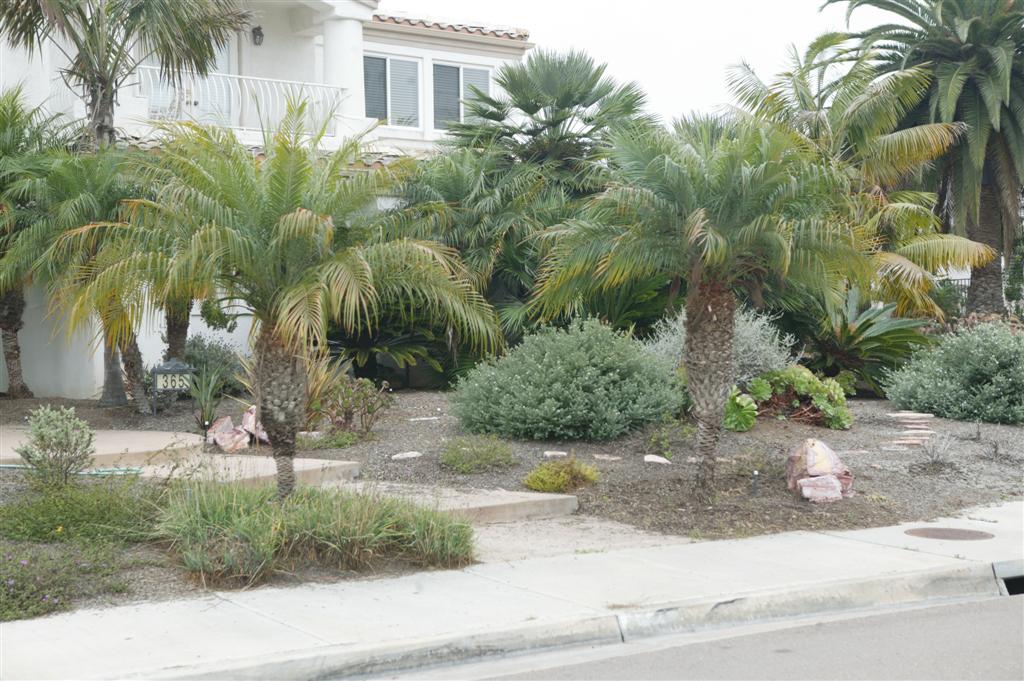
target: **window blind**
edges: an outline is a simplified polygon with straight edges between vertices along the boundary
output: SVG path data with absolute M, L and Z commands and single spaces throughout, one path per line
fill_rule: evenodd
M 440 64 L 433 64 L 434 127 L 438 129 L 447 128 L 451 123 L 460 121 L 460 96 L 459 91 L 460 71 L 459 67 Z
M 385 121 L 388 117 L 387 110 L 387 63 L 385 58 L 366 56 L 364 60 L 365 115 L 369 118 Z
M 390 125 L 415 127 L 419 126 L 419 104 L 418 63 L 413 61 L 390 59 L 390 85 L 389 90 L 391 103 L 390 118 Z

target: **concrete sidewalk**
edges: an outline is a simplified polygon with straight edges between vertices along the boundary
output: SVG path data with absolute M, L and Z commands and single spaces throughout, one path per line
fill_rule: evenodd
M 486 563 L 455 571 L 426 572 L 396 578 L 218 593 L 187 600 L 84 611 L 2 625 L 0 675 L 3 679 L 78 678 L 267 678 L 312 679 L 424 665 L 510 651 L 583 643 L 617 643 L 642 636 L 843 609 L 1000 593 L 991 564 L 1024 561 L 1024 505 L 1020 501 L 966 512 L 961 519 L 911 524 L 915 527 L 952 527 L 981 530 L 995 536 L 982 541 L 939 541 L 906 536 L 904 527 L 833 533 L 797 532 L 740 540 L 667 544 Z

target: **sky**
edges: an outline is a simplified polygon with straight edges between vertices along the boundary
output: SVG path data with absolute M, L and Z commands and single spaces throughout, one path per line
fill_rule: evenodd
M 731 101 L 726 82 L 727 69 L 746 60 L 765 80 L 786 66 L 788 51 L 793 43 L 802 50 L 814 37 L 828 30 L 845 30 L 845 4 L 831 6 L 819 12 L 823 0 L 529 0 L 381 0 L 379 11 L 401 13 L 418 17 L 442 19 L 457 23 L 478 23 L 520 27 L 530 31 L 530 40 L 538 47 L 557 50 L 581 49 L 608 65 L 608 73 L 620 81 L 637 81 L 648 94 L 648 108 L 667 121 L 691 111 L 712 111 Z M 850 27 L 855 30 L 880 23 L 886 15 L 862 8 L 855 13 Z

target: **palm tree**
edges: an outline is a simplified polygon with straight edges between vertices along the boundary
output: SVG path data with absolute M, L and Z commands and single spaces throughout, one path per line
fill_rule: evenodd
M 588 161 L 600 156 L 608 131 L 619 125 L 646 118 L 642 111 L 646 97 L 636 83 L 619 84 L 605 75 L 606 65 L 596 65 L 591 57 L 578 50 L 562 54 L 535 49 L 524 62 L 506 63 L 498 69 L 494 79 L 503 94 L 490 96 L 474 88 L 474 95 L 465 102 L 466 120 L 449 127 L 450 142 L 458 147 L 499 151 L 509 163 L 549 164 L 556 181 L 577 192 L 588 193 L 594 190 L 593 167 Z
M 1013 244 L 1021 230 L 1020 201 L 1024 171 L 1024 0 L 827 0 L 826 4 L 849 1 L 847 16 L 864 5 L 893 14 L 899 23 L 887 23 L 857 34 L 865 49 L 877 51 L 877 64 L 883 73 L 914 67 L 925 69 L 932 75 L 927 99 L 907 115 L 907 126 L 923 122 L 960 122 L 966 126 L 966 134 L 939 163 L 936 183 L 939 213 L 950 227 L 1003 253 L 1005 261 L 1013 251 Z M 1002 282 L 1003 260 L 995 260 L 972 271 L 967 309 L 978 312 L 1005 312 Z
M 725 403 L 732 386 L 732 335 L 739 291 L 757 299 L 764 283 L 789 279 L 823 292 L 827 300 L 839 302 L 842 284 L 837 273 L 855 265 L 860 258 L 848 233 L 817 217 L 832 198 L 839 181 L 812 163 L 815 154 L 799 137 L 757 121 L 734 118 L 695 117 L 678 120 L 672 132 L 646 124 L 615 133 L 609 155 L 611 185 L 590 204 L 585 214 L 552 230 L 556 243 L 544 267 L 540 302 L 549 315 L 569 306 L 581 290 L 614 289 L 628 282 L 657 277 L 685 284 L 686 334 L 684 365 L 697 426 L 697 449 L 701 459 L 695 492 L 701 500 L 710 500 L 714 493 L 716 456 Z
M 20 86 L 0 93 L 0 216 L 13 211 L 14 207 L 5 205 L 3 198 L 11 184 L 23 170 L 26 160 L 47 150 L 60 147 L 68 142 L 67 127 L 58 117 L 47 114 L 40 108 L 29 107 L 25 101 Z M 32 393 L 24 381 L 20 357 L 21 351 L 17 333 L 22 328 L 25 305 L 23 282 L 14 281 L 8 286 L 0 287 L 0 335 L 8 378 L 8 396 L 13 397 L 31 397 Z M 0 233 L 0 259 L 11 236 L 20 225 L 10 220 L 10 233 Z M 7 225 L 8 219 L 0 217 L 0 221 Z
M 383 306 L 410 314 L 427 314 L 479 348 L 491 349 L 501 341 L 494 313 L 469 282 L 455 252 L 432 242 L 382 238 L 373 225 L 376 202 L 392 180 L 388 170 L 355 170 L 360 147 L 354 141 L 327 155 L 318 150 L 324 129 L 308 135 L 305 130 L 306 104 L 293 105 L 274 133 L 265 140 L 263 156 L 252 153 L 229 131 L 190 124 L 169 125 L 162 153 L 152 159 L 151 176 L 156 182 L 154 198 L 128 202 L 132 228 L 124 239 L 115 242 L 106 267 L 76 292 L 67 310 L 73 320 L 89 313 L 90 300 L 118 291 L 137 291 L 111 331 L 115 337 L 132 328 L 147 310 L 195 289 L 193 282 L 209 282 L 210 288 L 250 310 L 255 321 L 254 356 L 260 418 L 270 439 L 277 468 L 279 496 L 286 497 L 295 487 L 293 464 L 296 434 L 303 419 L 306 374 L 301 358 L 311 346 L 324 347 L 328 322 L 334 320 L 351 333 L 376 326 Z M 167 250 L 166 230 L 175 230 L 178 220 L 194 224 L 194 236 Z
M 935 194 L 912 190 L 932 161 L 947 152 L 956 142 L 964 126 L 958 123 L 936 122 L 905 125 L 906 116 L 926 98 L 932 77 L 927 69 L 914 67 L 878 76 L 872 52 L 853 54 L 847 46 L 848 36 L 832 33 L 815 39 L 802 56 L 793 51 L 790 68 L 765 84 L 746 63 L 731 70 L 730 86 L 742 106 L 756 116 L 787 128 L 817 150 L 822 163 L 830 164 L 849 178 L 851 192 L 834 218 L 848 223 L 858 236 L 859 243 L 875 265 L 870 280 L 859 282 L 861 290 L 870 291 L 878 300 L 895 303 L 898 314 L 942 317 L 942 311 L 929 296 L 935 286 L 934 272 L 983 265 L 995 255 L 990 248 L 959 236 L 943 234 L 933 212 Z
M 138 65 L 149 59 L 157 60 L 164 78 L 178 80 L 186 73 L 205 75 L 215 60 L 217 51 L 225 46 L 234 32 L 248 24 L 249 13 L 240 9 L 238 0 L 7 0 L 0 4 L 0 33 L 14 46 L 31 50 L 49 41 L 68 61 L 60 70 L 68 85 L 84 92 L 90 133 L 95 146 L 112 143 L 115 137 L 114 110 L 119 90 L 133 75 Z
M 51 307 L 56 309 L 65 302 L 73 289 L 91 277 L 104 262 L 104 244 L 120 236 L 124 225 L 118 222 L 122 201 L 138 195 L 138 187 L 126 171 L 126 153 L 111 148 L 88 154 L 77 154 L 65 151 L 53 152 L 40 160 L 36 168 L 11 183 L 5 195 L 10 202 L 22 208 L 8 215 L 8 225 L 22 224 L 21 228 L 10 234 L 0 265 L 0 289 L 36 281 L 46 286 Z M 115 344 L 109 333 L 104 333 L 104 383 L 101 405 L 118 406 L 127 403 L 121 371 L 121 354 L 137 407 L 142 411 L 146 410 L 141 356 L 132 327 Z M 98 314 L 106 331 L 118 322 L 128 301 L 121 291 L 108 291 L 102 296 L 89 299 L 89 312 Z M 69 332 L 92 319 L 91 315 L 68 326 Z M 82 230 L 93 223 L 103 225 L 103 229 Z M 75 239 L 79 233 L 87 233 L 88 238 Z

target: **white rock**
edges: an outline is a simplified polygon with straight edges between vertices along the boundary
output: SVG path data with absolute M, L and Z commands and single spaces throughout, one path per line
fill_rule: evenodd
M 897 412 L 895 413 L 888 413 L 887 416 L 898 419 L 906 419 L 913 420 L 934 418 L 934 414 L 911 412 Z
M 608 461 L 616 461 L 621 460 L 622 457 L 609 455 L 599 454 L 594 454 L 593 458 L 597 460 Z
M 421 452 L 415 451 L 409 451 L 393 455 L 391 458 L 393 460 L 403 460 L 419 458 L 423 456 Z
M 429 417 L 418 417 L 407 419 L 411 422 L 430 421 L 436 421 L 441 419 L 437 416 L 431 416 Z
M 545 458 L 559 458 L 568 456 L 568 453 L 564 451 L 550 450 L 546 450 L 543 454 Z
M 695 456 L 691 456 L 686 459 L 686 462 L 690 464 L 694 464 L 698 463 L 700 459 Z
M 909 448 L 905 446 L 901 445 L 891 445 L 879 447 L 881 451 L 896 452 L 904 452 L 909 450 Z
M 644 456 L 644 462 L 663 464 L 671 464 L 671 461 L 664 457 L 656 455 L 650 454 Z

